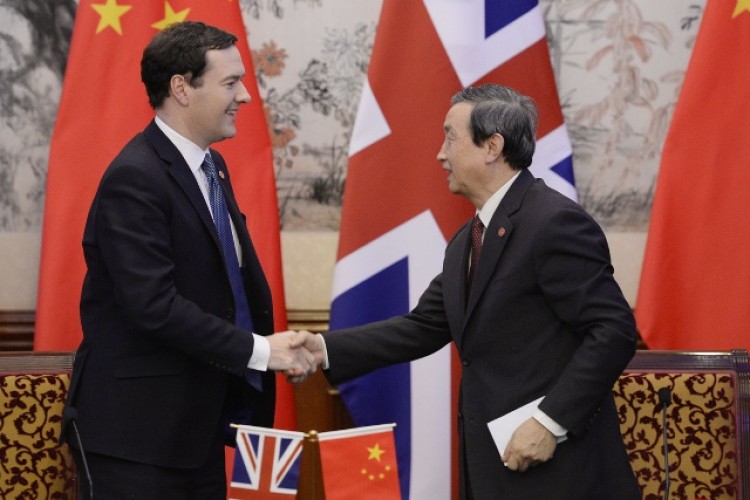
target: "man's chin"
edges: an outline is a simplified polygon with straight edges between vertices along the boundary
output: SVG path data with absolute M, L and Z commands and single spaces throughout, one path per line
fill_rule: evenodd
M 218 142 L 235 137 L 237 133 L 237 131 L 234 127 L 230 129 L 225 129 L 222 134 L 222 138 L 221 136 L 217 141 Z

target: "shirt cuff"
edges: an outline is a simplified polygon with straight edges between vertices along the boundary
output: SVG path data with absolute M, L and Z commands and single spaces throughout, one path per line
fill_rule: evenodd
M 270 358 L 270 352 L 271 350 L 269 341 L 264 337 L 253 333 L 254 343 L 252 354 L 247 366 L 251 369 L 262 371 L 267 371 Z
M 321 338 L 323 355 L 323 362 L 320 367 L 324 370 L 328 370 L 330 367 L 327 350 L 325 339 L 324 335 L 320 334 L 319 334 Z
M 567 430 L 561 426 L 542 411 L 537 409 L 533 415 L 533 418 L 536 420 L 554 435 L 558 439 L 566 436 Z

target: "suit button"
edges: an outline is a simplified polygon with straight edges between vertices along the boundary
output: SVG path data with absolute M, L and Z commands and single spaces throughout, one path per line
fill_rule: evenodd
M 229 321 L 233 321 L 234 315 L 234 311 L 230 309 L 224 311 L 224 319 L 228 320 Z
M 469 359 L 468 358 L 464 358 L 462 361 L 462 365 L 465 366 L 469 366 L 471 363 Z

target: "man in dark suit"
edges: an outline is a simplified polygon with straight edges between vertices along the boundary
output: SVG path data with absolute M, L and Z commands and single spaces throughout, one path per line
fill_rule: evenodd
M 534 152 L 537 111 L 531 99 L 503 86 L 489 85 L 463 90 L 454 96 L 444 124 L 445 139 L 437 158 L 447 173 L 450 191 L 467 197 L 476 207 L 478 216 L 460 229 L 447 245 L 442 273 L 433 280 L 412 312 L 407 315 L 351 329 L 301 337 L 297 340 L 316 353 L 330 380 L 336 384 L 390 364 L 408 361 L 433 353 L 453 340 L 463 365 L 458 414 L 460 476 L 462 499 L 635 499 L 641 497 L 621 439 L 611 388 L 634 353 L 637 337 L 632 313 L 614 279 L 607 242 L 598 224 L 579 206 L 533 177 L 528 170 Z M 543 396 L 537 410 L 508 436 L 510 441 L 503 453 L 497 450 L 487 423 Z
M 290 349 L 291 333 L 273 336 L 272 296 L 232 190 L 224 159 L 208 146 L 235 135 L 235 118 L 240 106 L 251 100 L 242 80 L 246 73 L 233 35 L 199 22 L 179 23 L 157 34 L 144 51 L 140 70 L 156 118 L 127 144 L 106 170 L 90 210 L 82 242 L 87 266 L 80 307 L 84 337 L 76 355 L 65 415 L 77 425 L 66 425 L 64 435 L 73 446 L 86 498 L 91 494 L 85 472 L 88 467 L 97 498 L 180 499 L 225 499 L 224 444 L 232 444 L 231 422 L 272 426 L 275 392 L 273 369 L 303 377 L 315 367 L 311 353 Z M 71 431 L 78 429 L 83 451 Z

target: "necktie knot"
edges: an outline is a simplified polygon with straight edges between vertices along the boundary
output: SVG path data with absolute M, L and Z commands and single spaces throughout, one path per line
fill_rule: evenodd
M 202 166 L 205 174 L 210 181 L 216 178 L 216 171 L 215 166 L 211 157 L 210 153 L 206 153 Z
M 484 225 L 479 217 L 479 215 L 475 215 L 472 224 L 472 238 L 474 239 L 478 238 L 479 243 L 480 247 L 482 242 L 482 237 L 484 229 Z

